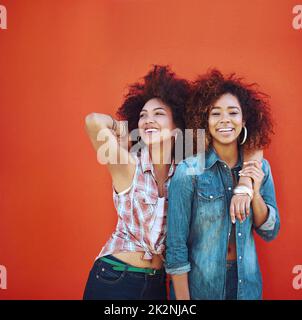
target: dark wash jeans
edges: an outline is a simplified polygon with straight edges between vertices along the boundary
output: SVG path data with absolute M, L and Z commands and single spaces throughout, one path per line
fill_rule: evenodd
M 226 286 L 226 300 L 237 300 L 238 279 L 238 274 L 237 263 L 236 261 L 228 261 L 227 264 Z
M 166 275 L 164 269 L 162 274 L 152 275 L 137 272 L 125 271 L 117 271 L 113 270 L 111 265 L 97 258 L 90 272 L 84 293 L 83 299 L 86 300 L 167 300 L 166 283 Z M 127 264 L 116 258 L 111 255 L 106 257 L 122 263 Z

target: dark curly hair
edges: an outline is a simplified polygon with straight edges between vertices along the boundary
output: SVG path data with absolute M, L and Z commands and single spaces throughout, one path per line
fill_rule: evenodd
M 273 124 L 270 112 L 270 106 L 268 100 L 269 96 L 258 90 L 257 83 L 248 84 L 243 82 L 242 78 L 236 76 L 235 73 L 225 76 L 217 69 L 213 69 L 204 75 L 198 77 L 192 84 L 192 89 L 191 96 L 188 102 L 186 115 L 185 119 L 187 128 L 197 129 L 201 128 L 205 129 L 206 139 L 206 147 L 208 148 L 211 144 L 211 137 L 208 128 L 208 122 L 211 106 L 224 94 L 229 93 L 237 97 L 241 107 L 245 123 L 248 133 L 247 139 L 244 145 L 247 150 L 261 149 L 267 147 L 271 141 L 270 137 L 273 133 Z M 194 147 L 196 151 L 196 135 L 194 138 Z
M 142 82 L 135 83 L 129 86 L 129 91 L 125 96 L 125 100 L 117 112 L 117 115 L 119 119 L 128 121 L 128 128 L 130 133 L 134 129 L 138 128 L 139 114 L 146 102 L 153 98 L 159 98 L 166 105 L 171 108 L 173 120 L 177 128 L 184 130 L 185 126 L 185 109 L 189 96 L 190 85 L 187 80 L 176 77 L 175 73 L 171 71 L 170 67 L 168 66 L 153 65 L 152 70 L 144 77 Z

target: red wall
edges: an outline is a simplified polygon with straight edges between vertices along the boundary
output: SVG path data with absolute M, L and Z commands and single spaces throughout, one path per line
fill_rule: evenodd
M 84 130 L 84 116 L 93 111 L 113 114 L 121 103 L 126 86 L 145 74 L 153 63 L 171 64 L 176 73 L 190 79 L 214 66 L 225 72 L 235 71 L 250 81 L 256 81 L 272 98 L 272 108 L 276 123 L 274 141 L 265 155 L 272 165 L 281 217 L 281 232 L 275 241 L 267 243 L 258 238 L 257 245 L 263 274 L 265 299 L 302 299 L 302 290 L 293 289 L 293 266 L 302 265 L 302 217 L 300 201 L 301 161 L 301 139 L 302 45 L 302 29 L 296 31 L 292 26 L 294 1 L 256 0 L 203 1 L 183 0 L 123 0 L 99 1 L 95 0 L 27 1 L 0 0 L 7 7 L 8 30 L 0 30 L 0 169 L 0 265 L 7 267 L 7 290 L 0 289 L 0 299 L 81 299 L 88 273 L 95 257 L 115 226 L 116 218 L 112 203 L 110 178 L 106 168 L 97 163 L 95 154 Z

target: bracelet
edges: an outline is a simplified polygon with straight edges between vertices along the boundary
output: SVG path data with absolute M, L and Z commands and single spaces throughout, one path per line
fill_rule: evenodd
M 239 185 L 235 187 L 233 191 L 233 194 L 247 194 L 251 199 L 252 201 L 253 197 L 253 190 L 252 190 L 248 187 L 243 185 Z
M 115 119 L 112 119 L 114 118 L 110 115 L 108 116 L 111 118 L 112 122 L 112 128 L 110 128 L 114 131 L 116 131 L 117 127 L 117 124 Z
M 119 122 L 120 124 L 120 131 L 121 131 L 119 135 L 121 137 L 123 137 L 127 134 L 126 121 L 121 121 Z M 121 129 L 122 126 L 122 131 Z

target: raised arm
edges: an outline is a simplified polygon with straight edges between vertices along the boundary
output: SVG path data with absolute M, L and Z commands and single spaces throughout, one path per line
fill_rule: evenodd
M 112 178 L 114 189 L 115 187 L 116 192 L 120 192 L 126 189 L 131 185 L 135 171 L 135 160 L 128 151 L 128 131 L 125 122 L 115 120 L 109 115 L 97 113 L 91 113 L 85 117 L 85 128 L 95 151 L 97 152 L 97 159 L 99 163 L 107 165 Z

